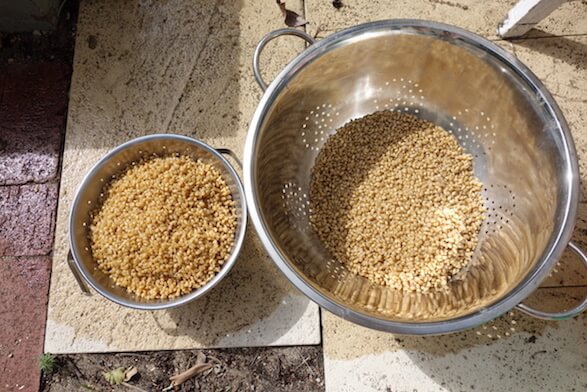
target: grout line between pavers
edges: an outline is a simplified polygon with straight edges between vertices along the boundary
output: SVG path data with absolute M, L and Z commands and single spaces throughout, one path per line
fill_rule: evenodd
M 0 184 L 0 187 L 17 187 L 21 186 L 42 185 L 49 184 L 57 182 L 58 184 L 60 181 L 59 174 L 59 170 L 57 170 L 56 175 L 43 181 L 39 181 L 31 180 L 23 182 L 14 183 L 8 184 Z M 59 155 L 63 152 L 58 152 Z M 59 166 L 60 162 L 58 162 Z M 59 159 L 60 161 L 60 156 Z
M 551 285 L 545 286 L 541 286 L 537 289 L 560 289 L 579 288 L 587 288 L 587 284 L 579 284 L 577 285 L 572 285 L 552 286 Z
M 308 14 L 308 9 L 307 5 L 306 0 L 301 0 L 302 2 L 302 7 L 303 17 L 307 22 L 309 21 Z M 307 34 L 311 34 L 310 33 L 308 30 L 308 24 L 310 23 L 305 23 L 307 24 L 303 25 L 304 32 L 306 32 Z M 308 48 L 311 45 L 307 42 L 305 42 L 304 45 L 304 49 Z
M 484 37 L 492 42 L 506 42 L 514 44 L 524 41 L 531 40 L 552 39 L 563 38 L 587 37 L 587 33 L 583 33 L 581 34 L 575 34 L 553 35 L 533 37 L 521 37 L 505 39 L 503 38 L 490 38 Z
M 15 255 L 1 255 L 0 257 L 0 261 L 18 258 L 18 259 L 23 258 L 38 258 L 47 257 L 51 259 L 52 259 L 53 255 L 53 251 L 52 249 L 49 253 L 45 254 L 41 254 Z
M 324 342 L 323 323 L 323 319 L 322 314 L 323 310 L 322 307 L 318 306 L 318 310 L 319 326 L 319 330 L 320 344 L 323 348 L 324 346 Z
M 0 111 L 2 106 L 4 93 L 4 88 L 5 84 L 6 76 L 5 72 L 1 72 L 3 73 L 0 73 Z
M 61 176 L 63 167 L 65 146 L 67 128 L 69 117 L 69 111 L 71 99 L 71 89 L 74 69 L 75 53 L 75 47 L 78 36 L 77 25 L 79 14 L 79 5 L 73 7 L 72 11 L 77 15 L 69 17 L 74 18 L 71 22 L 73 27 L 74 32 L 71 44 L 71 49 L 67 64 L 69 68 L 67 92 L 66 97 L 65 114 L 62 125 L 61 137 L 58 155 L 58 159 L 56 171 L 54 179 L 57 184 L 57 200 L 55 205 L 53 227 L 53 237 L 51 247 L 49 254 L 50 259 L 49 261 L 50 265 L 48 277 L 48 282 L 46 295 L 47 301 L 45 308 L 45 315 L 42 333 L 42 352 L 46 353 L 46 336 L 48 316 L 49 306 L 49 300 L 51 289 L 55 243 L 57 235 L 57 222 L 60 205 L 61 185 L 62 185 Z
M 495 35 L 488 36 L 472 32 L 475 34 L 492 42 L 507 42 L 515 44 L 521 41 L 531 40 L 550 39 L 562 38 L 575 37 L 587 37 L 587 33 L 568 34 L 539 36 L 523 37 L 509 38 L 507 39 L 495 36 Z M 329 30 L 320 30 L 318 35 L 314 38 L 319 39 L 323 39 L 342 30 L 352 26 L 351 25 Z M 307 21 L 306 15 L 304 15 Z M 303 27 L 306 29 L 306 26 Z
M 492 39 L 490 40 L 495 41 L 499 40 L 502 41 L 506 41 L 514 43 L 517 41 L 533 40 L 544 39 L 565 38 L 566 37 L 582 37 L 587 36 L 587 33 L 578 33 L 576 34 L 569 34 L 557 35 L 535 36 L 526 37 L 522 36 L 523 37 L 507 38 L 509 39 L 501 38 Z

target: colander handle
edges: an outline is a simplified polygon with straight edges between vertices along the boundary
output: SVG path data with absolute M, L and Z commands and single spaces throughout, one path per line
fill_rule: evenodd
M 580 314 L 587 309 L 587 296 L 583 301 L 572 309 L 557 313 L 550 313 L 534 309 L 524 304 L 520 304 L 515 307 L 520 311 L 535 318 L 546 320 L 564 320 L 572 318 Z M 587 268 L 587 254 L 571 241 L 568 246 L 581 260 Z
M 235 152 L 227 148 L 215 148 L 217 149 L 215 150 L 221 154 L 229 156 L 236 162 L 241 169 L 242 169 L 242 164 Z
M 314 38 L 308 34 L 303 31 L 291 28 L 283 28 L 268 33 L 260 40 L 255 49 L 253 59 L 253 63 L 252 65 L 255 78 L 261 89 L 263 91 L 267 90 L 267 85 L 263 79 L 261 75 L 260 66 L 260 55 L 267 43 L 276 38 L 280 36 L 286 35 L 290 35 L 299 37 L 303 39 L 311 45 L 315 42 Z
M 71 250 L 68 251 L 67 259 L 67 263 L 83 294 L 87 295 L 91 295 L 91 293 L 84 281 L 76 265 L 72 255 Z

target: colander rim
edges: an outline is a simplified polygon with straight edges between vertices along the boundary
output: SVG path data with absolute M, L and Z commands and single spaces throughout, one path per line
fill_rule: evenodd
M 86 173 L 78 186 L 69 211 L 68 222 L 68 243 L 75 265 L 86 283 L 104 297 L 117 304 L 130 308 L 140 310 L 160 310 L 174 308 L 192 301 L 206 294 L 226 277 L 235 264 L 244 243 L 248 219 L 246 197 L 241 179 L 232 165 L 219 151 L 200 140 L 183 135 L 158 133 L 137 137 L 119 145 L 102 156 Z M 187 294 L 171 300 L 155 302 L 139 302 L 120 299 L 98 285 L 92 275 L 78 259 L 79 255 L 78 247 L 73 237 L 74 218 L 76 209 L 80 202 L 82 191 L 94 177 L 99 169 L 120 152 L 134 145 L 153 140 L 177 140 L 192 144 L 210 153 L 222 163 L 224 167 L 235 182 L 242 206 L 242 213 L 236 218 L 241 220 L 241 228 L 237 234 L 231 255 L 222 266 L 221 270 L 205 285 Z
M 531 70 L 515 57 L 494 43 L 476 34 L 454 26 L 438 22 L 415 19 L 392 19 L 365 23 L 347 28 L 318 41 L 304 50 L 283 69 L 268 87 L 258 105 L 250 124 L 244 151 L 243 179 L 250 217 L 265 248 L 278 267 L 294 285 L 317 304 L 342 318 L 366 327 L 394 333 L 417 335 L 430 335 L 457 332 L 474 327 L 497 317 L 512 309 L 530 295 L 548 275 L 553 265 L 561 256 L 571 238 L 577 215 L 579 196 L 579 171 L 576 151 L 572 137 L 565 119 L 554 99 L 542 83 Z M 457 38 L 485 52 L 509 68 L 536 94 L 542 98 L 544 108 L 556 122 L 564 146 L 566 166 L 566 178 L 562 180 L 566 186 L 568 194 L 564 203 L 564 215 L 560 224 L 553 231 L 549 244 L 536 264 L 516 286 L 501 298 L 495 301 L 485 308 L 474 311 L 468 314 L 447 320 L 410 322 L 385 320 L 372 315 L 348 308 L 340 302 L 328 298 L 315 288 L 291 266 L 271 236 L 258 205 L 258 194 L 254 181 L 254 169 L 255 148 L 258 137 L 258 131 L 269 107 L 294 76 L 321 55 L 341 45 L 349 43 L 363 34 L 380 32 L 390 30 L 411 29 L 411 34 L 424 32 L 439 38 L 449 35 L 453 38 Z

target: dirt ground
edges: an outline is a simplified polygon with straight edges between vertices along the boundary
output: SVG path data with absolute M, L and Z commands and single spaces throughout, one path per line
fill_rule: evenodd
M 273 391 L 318 392 L 324 390 L 323 356 L 321 346 L 221 349 L 213 350 L 193 350 L 129 353 L 61 355 L 56 357 L 56 371 L 52 374 L 43 376 L 41 391 L 47 392 L 84 391 L 160 391 L 170 385 L 170 376 L 183 372 L 195 364 L 199 351 L 206 356 L 206 362 L 213 364 L 212 368 L 177 387 L 174 391 L 220 391 L 224 392 L 245 391 Z M 103 373 L 120 367 L 127 368 L 134 366 L 138 369 L 138 374 L 127 383 L 138 389 L 123 385 L 110 385 L 105 379 Z
M 14 63 L 25 63 L 38 62 L 44 60 L 62 60 L 71 64 L 73 59 L 73 55 L 78 9 L 78 1 L 70 0 L 65 3 L 61 14 L 59 20 L 56 30 L 49 32 L 35 31 L 31 33 L 4 33 L 0 32 L 0 65 Z

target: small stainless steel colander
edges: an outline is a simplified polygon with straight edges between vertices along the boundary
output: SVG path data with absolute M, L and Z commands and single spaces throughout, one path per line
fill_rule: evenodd
M 68 263 L 82 291 L 89 293 L 86 283 L 111 301 L 132 308 L 148 310 L 165 309 L 181 305 L 200 297 L 209 291 L 226 276 L 236 261 L 244 240 L 247 216 L 243 189 L 239 177 L 231 165 L 221 154 L 229 155 L 238 162 L 235 154 L 227 149 L 215 149 L 197 140 L 184 136 L 169 134 L 156 134 L 137 138 L 120 145 L 102 158 L 87 174 L 80 185 L 73 202 L 69 219 L 69 237 L 70 251 L 68 255 Z M 200 159 L 215 166 L 221 174 L 229 188 L 236 206 L 237 224 L 234 242 L 230 255 L 218 273 L 206 284 L 190 293 L 171 300 L 145 300 L 129 292 L 125 288 L 115 285 L 108 275 L 99 270 L 96 262 L 92 256 L 89 235 L 90 215 L 92 211 L 102 201 L 104 185 L 128 168 L 133 163 L 152 156 L 168 156 L 176 153 L 196 159 Z
M 254 60 L 255 75 L 262 88 L 267 88 L 259 73 L 259 54 L 268 41 L 282 34 L 298 35 L 312 44 L 285 68 L 267 89 L 252 120 L 245 149 L 244 174 L 249 211 L 258 233 L 273 259 L 292 282 L 317 303 L 336 314 L 365 326 L 398 333 L 429 334 L 452 332 L 472 327 L 496 317 L 522 302 L 548 274 L 569 242 L 575 221 L 578 201 L 578 165 L 573 143 L 563 116 L 550 95 L 533 74 L 515 58 L 487 40 L 452 26 L 417 20 L 397 20 L 370 23 L 343 30 L 317 43 L 299 30 L 284 29 L 268 34 L 258 45 Z M 376 285 L 350 272 L 326 250 L 309 223 L 309 188 L 311 168 L 327 137 L 346 122 L 379 110 L 391 110 L 409 113 L 441 125 L 474 157 L 474 173 L 484 183 L 483 196 L 487 213 L 479 237 L 479 243 L 465 279 L 453 282 L 448 292 L 407 294 Z M 556 315 L 548 315 L 520 305 L 523 310 L 542 317 L 569 317 L 585 309 L 587 300 L 576 309 Z M 571 243 L 571 247 L 585 260 L 585 255 Z

